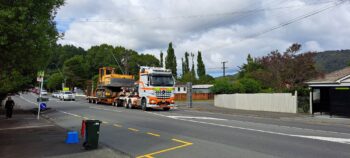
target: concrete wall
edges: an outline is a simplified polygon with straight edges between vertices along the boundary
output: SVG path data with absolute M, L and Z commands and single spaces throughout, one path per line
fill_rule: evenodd
M 214 100 L 214 106 L 232 109 L 250 110 L 259 111 L 281 112 L 288 113 L 297 113 L 297 95 L 294 95 L 294 96 L 290 93 L 260 93 L 256 94 L 227 94 L 215 95 Z

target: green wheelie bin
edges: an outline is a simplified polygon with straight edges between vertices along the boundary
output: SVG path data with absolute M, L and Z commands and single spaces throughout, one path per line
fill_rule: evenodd
M 83 147 L 87 150 L 95 149 L 98 148 L 99 133 L 101 121 L 97 120 L 85 120 L 85 140 L 83 144 Z

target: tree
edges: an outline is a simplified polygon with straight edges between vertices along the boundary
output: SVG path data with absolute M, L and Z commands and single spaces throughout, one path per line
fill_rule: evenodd
M 223 78 L 219 79 L 215 81 L 213 86 L 211 88 L 210 86 L 210 91 L 215 94 L 230 94 L 234 93 L 234 92 L 237 88 L 238 87 L 234 87 L 233 83 L 226 78 Z
M 80 54 L 69 59 L 64 62 L 63 71 L 64 74 L 67 78 L 67 85 L 70 87 L 77 87 L 84 88 L 86 80 L 88 79 L 87 72 L 88 67 L 84 61 L 83 55 L 82 57 Z
M 61 74 L 59 73 L 53 73 L 47 80 L 47 86 L 46 84 L 47 89 L 50 89 L 51 91 L 54 90 L 58 90 L 62 88 L 62 83 L 64 79 L 63 78 Z
M 300 44 L 295 43 L 287 49 L 285 52 L 281 53 L 277 50 L 273 51 L 269 54 L 260 58 L 253 59 L 249 54 L 247 58 L 247 63 L 243 65 L 240 69 L 239 75 L 239 79 L 246 78 L 254 79 L 260 83 L 263 89 L 272 89 L 279 92 L 282 92 L 286 90 L 291 90 L 295 89 L 299 87 L 304 87 L 307 80 L 317 77 L 320 73 L 316 70 L 315 65 L 315 61 L 313 60 L 315 53 L 311 52 L 298 53 L 301 48 Z
M 183 58 L 181 58 L 182 68 L 182 78 L 184 76 L 185 72 L 185 64 Z
M 180 81 L 184 83 L 188 82 L 197 83 L 197 79 L 194 77 L 193 76 L 191 72 L 188 72 L 183 75 L 182 76 L 180 80 Z
M 160 67 L 163 67 L 163 52 L 161 50 L 160 55 Z
M 191 57 L 192 61 L 192 65 L 191 72 L 191 76 L 194 78 L 196 78 L 196 74 L 194 66 L 194 55 L 192 52 L 191 55 L 192 59 Z
M 190 71 L 189 64 L 189 53 L 187 52 L 185 52 L 185 56 L 183 57 L 185 57 L 184 62 L 184 71 L 183 69 L 184 73 L 188 73 Z
M 30 0 L 24 1 L 1 1 L 0 4 L 1 8 L 0 13 L 0 88 L 0 100 L 2 100 L 10 93 L 14 93 L 30 87 L 35 81 L 36 75 L 38 70 L 43 70 L 46 66 L 54 45 L 59 37 L 59 34 L 56 29 L 54 19 L 57 9 L 64 3 L 63 0 L 46 0 L 44 1 Z
M 245 93 L 257 93 L 261 92 L 261 84 L 257 81 L 253 79 L 247 78 L 242 78 L 244 79 L 240 79 L 238 82 L 242 85 L 244 92 Z
M 198 78 L 200 79 L 196 82 L 199 84 L 210 84 L 214 83 L 215 79 L 211 76 L 207 74 Z
M 170 42 L 167 50 L 167 54 L 166 58 L 165 63 L 166 68 L 171 70 L 174 77 L 177 78 L 177 68 L 176 57 L 174 53 L 174 50 L 172 46 L 172 43 Z
M 240 67 L 240 70 L 238 76 L 240 78 L 249 78 L 253 77 L 256 72 L 262 69 L 261 63 L 260 65 L 256 60 L 255 60 L 252 58 L 250 54 L 248 54 L 247 59 L 246 58 L 247 62 L 247 63 Z
M 197 73 L 199 78 L 202 78 L 200 77 L 205 76 L 206 72 L 205 71 L 205 66 L 203 62 L 201 53 L 202 52 L 198 51 L 197 58 Z

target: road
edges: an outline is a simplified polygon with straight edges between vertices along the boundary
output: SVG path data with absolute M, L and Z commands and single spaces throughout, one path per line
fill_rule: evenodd
M 301 157 L 350 157 L 350 128 L 345 126 L 322 125 L 306 123 L 294 122 L 268 118 L 257 118 L 191 111 L 182 109 L 176 109 L 165 112 L 161 111 L 149 111 L 145 112 L 137 109 L 127 109 L 120 107 L 114 107 L 106 105 L 90 104 L 84 100 L 72 101 L 60 101 L 51 97 L 48 104 L 52 109 L 44 114 L 46 118 L 49 118 L 57 124 L 67 129 L 76 130 L 80 129 L 82 119 L 97 119 L 103 121 L 100 133 L 100 143 L 101 143 L 113 149 L 127 153 L 135 157 L 193 158 L 214 157 L 222 158 L 243 157 L 288 157 L 292 158 Z M 34 104 L 36 99 L 34 94 L 28 93 L 14 98 L 20 104 Z

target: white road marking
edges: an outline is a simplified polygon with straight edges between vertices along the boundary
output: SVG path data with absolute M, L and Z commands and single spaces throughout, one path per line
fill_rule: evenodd
M 110 109 L 108 109 L 96 107 L 90 106 L 92 107 L 88 107 L 94 109 L 95 109 L 108 111 L 115 112 L 122 112 L 122 111 Z
M 350 144 L 350 138 L 344 138 L 328 137 L 316 136 L 300 135 L 296 135 L 284 133 L 269 131 L 262 130 L 250 128 L 248 128 L 236 126 L 227 125 L 215 123 L 200 121 L 190 119 L 186 119 L 186 117 L 182 116 L 182 118 L 160 114 L 159 113 L 147 112 L 156 115 L 173 119 L 179 120 L 196 123 L 211 125 L 215 126 L 231 128 L 236 129 L 252 131 L 257 132 L 272 134 L 286 136 L 304 138 L 318 140 L 333 142 L 345 144 Z M 187 117 L 190 118 L 194 118 L 192 117 Z
M 18 127 L 8 128 L 4 128 L 0 129 L 0 131 L 6 130 L 10 130 L 23 129 L 39 128 L 54 126 L 55 125 L 39 125 L 37 126 L 26 126 Z
M 202 117 L 188 116 L 168 116 L 166 117 L 177 119 L 193 119 L 208 120 L 216 120 L 227 121 L 227 119 L 216 118 L 210 117 Z
M 59 112 L 69 115 L 77 117 L 81 117 L 81 116 L 71 113 L 63 111 L 58 110 Z

